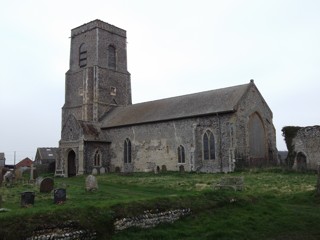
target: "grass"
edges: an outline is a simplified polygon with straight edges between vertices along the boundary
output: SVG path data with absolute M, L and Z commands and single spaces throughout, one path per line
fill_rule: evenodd
M 67 193 L 67 201 L 61 205 L 53 204 L 53 194 L 44 194 L 39 192 L 39 187 L 28 184 L 20 184 L 10 188 L 1 187 L 0 191 L 3 201 L 2 207 L 11 209 L 10 212 L 0 213 L 0 239 L 8 239 L 21 228 L 26 229 L 23 234 L 30 235 L 33 229 L 44 223 L 55 223 L 72 219 L 80 221 L 81 225 L 98 232 L 100 239 L 241 239 L 320 239 L 320 200 L 315 195 L 316 175 L 311 173 L 303 174 L 274 170 L 270 171 L 253 171 L 232 173 L 231 176 L 244 176 L 245 182 L 245 190 L 241 192 L 219 190 L 213 191 L 211 186 L 225 176 L 221 174 L 168 173 L 155 175 L 150 173 L 136 173 L 129 175 L 110 174 L 97 176 L 99 188 L 96 192 L 85 192 L 85 176 L 70 178 L 55 178 L 55 188 L 66 187 Z M 184 207 L 191 208 L 192 214 L 172 224 L 162 224 L 152 229 L 144 230 L 133 228 L 114 234 L 112 223 L 116 218 L 139 215 L 145 210 L 156 209 L 165 210 Z M 34 206 L 29 208 L 20 208 L 20 197 L 22 191 L 34 191 L 36 194 Z M 17 234 L 14 238 L 19 239 Z

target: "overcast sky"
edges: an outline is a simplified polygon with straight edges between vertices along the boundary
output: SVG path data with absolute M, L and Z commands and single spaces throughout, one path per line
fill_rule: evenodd
M 84 1 L 9 0 L 1 2 L 0 19 L 1 38 L 0 77 L 0 152 L 5 152 L 8 164 L 13 163 L 15 151 L 17 162 L 27 157 L 34 160 L 37 147 L 57 147 L 61 130 L 61 108 L 64 102 L 65 72 L 69 69 L 70 30 L 92 20 L 99 19 L 126 30 L 128 45 L 128 69 L 131 74 L 133 102 L 135 103 L 248 83 L 252 78 L 275 115 L 273 119 L 277 133 L 277 146 L 279 150 L 287 150 L 281 132 L 282 127 L 290 125 L 307 126 L 320 124 L 320 109 L 319 105 L 320 89 L 320 0 L 164 0 L 154 1 L 150 0 Z

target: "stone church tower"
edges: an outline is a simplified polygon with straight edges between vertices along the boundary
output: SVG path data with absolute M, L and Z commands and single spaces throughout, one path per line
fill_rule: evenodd
M 71 175 L 82 174 L 84 165 L 87 165 L 83 160 L 87 157 L 83 151 L 85 145 L 92 141 L 99 142 L 101 137 L 99 131 L 99 120 L 114 107 L 119 106 L 126 106 L 132 104 L 131 95 L 131 90 L 130 75 L 127 70 L 126 31 L 114 26 L 99 20 L 98 19 L 71 30 L 70 67 L 66 74 L 65 85 L 65 101 L 62 111 L 62 128 L 60 146 L 60 161 L 57 162 L 56 175 Z
M 126 31 L 98 19 L 71 30 L 70 68 L 66 74 L 65 85 L 65 103 L 62 109 L 62 122 L 61 139 L 59 143 L 59 157 L 56 163 L 56 175 L 67 177 L 85 174 L 101 174 L 109 172 L 184 171 L 193 171 L 210 173 L 221 172 L 231 172 L 238 168 L 270 166 L 276 164 L 276 158 L 277 154 L 275 129 L 273 123 L 273 114 L 253 80 L 248 83 L 229 87 L 146 102 L 132 104 L 130 75 L 127 70 Z
M 65 103 L 62 109 L 62 125 L 64 125 L 71 114 L 78 120 L 98 122 L 102 115 L 107 112 L 113 106 L 125 106 L 131 104 L 131 94 L 130 75 L 127 70 L 126 33 L 126 31 L 98 20 L 96 20 L 73 29 L 71 34 L 70 69 L 66 74 Z

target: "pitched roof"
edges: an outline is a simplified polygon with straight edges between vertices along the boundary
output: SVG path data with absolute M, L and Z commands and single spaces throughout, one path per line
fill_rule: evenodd
M 230 112 L 235 111 L 238 103 L 242 97 L 253 83 L 253 81 L 248 84 L 246 84 L 230 87 L 181 96 L 141 103 L 131 105 L 123 107 L 117 107 L 105 116 L 102 122 L 102 128 L 108 128 L 131 125 L 162 121 L 208 115 L 212 114 Z
M 40 157 L 39 158 L 40 161 L 40 159 L 43 160 L 55 160 L 57 156 L 57 154 L 58 148 L 47 147 L 43 147 L 41 148 L 37 148 L 37 154 L 36 158 Z
M 16 168 L 23 167 L 30 167 L 33 162 L 31 159 L 27 158 L 24 159 L 20 161 L 20 162 L 16 164 Z

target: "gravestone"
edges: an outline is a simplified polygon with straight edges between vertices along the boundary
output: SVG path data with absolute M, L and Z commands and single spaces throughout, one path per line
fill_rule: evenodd
M 98 190 L 98 185 L 96 177 L 92 175 L 88 175 L 90 176 L 87 176 L 85 183 L 86 187 L 85 185 L 86 191 L 91 191 Z
M 43 179 L 43 177 L 38 177 L 37 179 L 36 177 L 35 183 L 37 186 L 41 186 L 40 185 Z
M 53 190 L 54 184 L 54 180 L 51 178 L 45 178 L 41 181 L 40 186 L 40 192 L 43 193 L 49 193 Z
M 35 205 L 34 204 L 35 193 L 33 192 L 24 192 L 22 193 L 21 194 L 21 207 L 27 207 L 31 205 Z
M 11 187 L 13 183 L 14 175 L 12 171 L 7 171 L 4 175 L 3 179 L 5 186 L 10 187 Z
M 103 167 L 101 167 L 100 170 L 100 174 L 105 174 L 106 172 L 105 168 Z
M 61 204 L 65 202 L 66 200 L 66 189 L 65 189 L 59 188 L 61 189 L 55 189 L 54 192 L 54 203 L 57 204 Z
M 98 173 L 97 169 L 95 168 L 93 168 L 92 171 L 92 175 L 97 175 Z
M 17 169 L 16 168 L 14 172 L 15 176 L 15 180 L 19 180 L 17 181 L 22 180 L 22 169 L 20 168 Z

